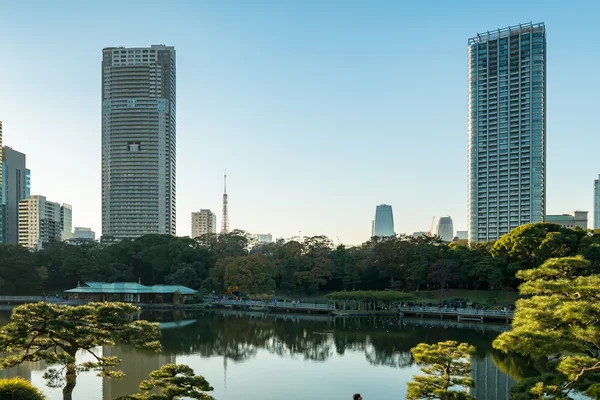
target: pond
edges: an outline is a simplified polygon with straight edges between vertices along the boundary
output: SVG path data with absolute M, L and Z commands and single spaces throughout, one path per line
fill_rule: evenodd
M 477 385 L 472 394 L 478 399 L 504 400 L 509 398 L 509 390 L 517 377 L 527 375 L 531 367 L 527 361 L 506 357 L 492 348 L 491 343 L 500 331 L 508 327 L 500 325 L 462 325 L 453 321 L 406 319 L 383 317 L 337 317 L 283 314 L 279 315 L 225 310 L 199 313 L 179 312 L 155 312 L 142 314 L 145 319 L 161 322 L 163 351 L 159 354 L 141 351 L 125 346 L 101 349 L 104 355 L 115 355 L 122 359 L 121 368 L 127 376 L 123 381 L 97 377 L 94 372 L 79 375 L 73 398 L 87 400 L 110 400 L 136 392 L 140 381 L 147 378 L 149 373 L 167 363 L 187 364 L 206 378 L 215 389 L 211 394 L 218 400 L 258 399 L 265 400 L 290 400 L 315 399 L 348 400 L 358 391 L 365 400 L 405 399 L 406 383 L 419 369 L 412 363 L 410 349 L 421 342 L 433 343 L 445 340 L 467 342 L 477 347 L 472 373 Z M 47 366 L 43 363 L 28 363 L 0 373 L 0 377 L 23 376 L 44 390 L 50 400 L 62 400 L 62 390 L 47 388 L 42 376 Z M 9 311 L 1 311 L 0 325 L 8 321 Z

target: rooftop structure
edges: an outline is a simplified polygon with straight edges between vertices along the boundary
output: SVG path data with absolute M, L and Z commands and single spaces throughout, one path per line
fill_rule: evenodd
M 97 282 L 85 282 L 85 286 L 79 286 L 73 289 L 65 290 L 71 300 L 106 301 L 111 301 L 118 297 L 120 301 L 135 303 L 156 303 L 173 302 L 174 293 L 179 292 L 182 296 L 182 300 L 192 297 L 197 291 L 182 285 L 161 285 L 145 286 L 140 283 L 130 282 L 117 282 L 113 283 Z
M 546 222 L 551 223 L 557 224 L 569 228 L 573 228 L 578 227 L 582 229 L 587 229 L 588 225 L 588 211 L 575 211 L 569 214 L 555 215 L 546 215 Z

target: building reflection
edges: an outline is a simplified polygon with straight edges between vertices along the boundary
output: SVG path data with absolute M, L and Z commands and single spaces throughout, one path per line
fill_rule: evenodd
M 102 356 L 115 356 L 122 361 L 117 368 L 127 376 L 122 380 L 102 378 L 101 394 L 98 387 L 100 382 L 93 371 L 78 383 L 80 391 L 94 390 L 95 399 L 111 400 L 138 392 L 139 383 L 148 378 L 150 373 L 169 363 L 176 363 L 176 355 L 206 358 L 219 358 L 223 363 L 222 387 L 226 392 L 229 386 L 236 390 L 236 385 L 227 381 L 227 371 L 232 363 L 241 363 L 255 359 L 261 350 L 283 357 L 315 362 L 323 362 L 331 358 L 343 357 L 346 353 L 361 354 L 370 365 L 396 368 L 400 373 L 411 368 L 418 373 L 409 350 L 421 342 L 434 343 L 447 340 L 466 342 L 476 347 L 477 352 L 472 362 L 472 374 L 477 386 L 471 390 L 471 395 L 479 400 L 508 400 L 516 379 L 531 376 L 532 362 L 495 351 L 491 344 L 498 334 L 508 327 L 485 324 L 467 324 L 444 320 L 404 319 L 393 317 L 334 317 L 319 315 L 270 314 L 258 312 L 244 312 L 233 310 L 214 310 L 216 311 L 190 314 L 182 313 L 172 320 L 170 314 L 145 316 L 151 320 L 159 320 L 162 334 L 163 353 L 141 351 L 128 346 L 103 347 Z M 45 371 L 46 363 L 23 363 L 8 370 L 0 370 L 0 377 L 5 378 L 19 376 L 36 380 L 37 371 Z M 213 375 L 211 381 L 219 379 Z
M 46 361 L 39 361 L 37 362 L 25 362 L 14 367 L 7 369 L 0 369 L 0 379 L 9 379 L 11 378 L 20 377 L 31 381 L 32 371 L 45 371 L 47 367 Z M 0 358 L 6 357 L 9 354 L 5 353 L 0 353 Z
M 113 347 L 103 347 L 103 356 L 115 356 L 122 360 L 118 367 L 125 375 L 125 379 L 115 379 L 103 378 L 102 384 L 103 400 L 112 400 L 124 396 L 133 394 L 139 392 L 139 383 L 144 380 L 149 378 L 150 372 L 160 369 L 163 366 L 170 363 L 175 363 L 175 356 L 165 353 L 157 353 L 149 351 L 141 351 L 129 346 L 118 345 Z
M 483 359 L 473 359 L 472 364 L 471 377 L 476 381 L 476 386 L 471 391 L 471 395 L 478 400 L 508 400 L 510 397 L 510 388 L 516 383 L 509 374 L 502 372 L 494 362 L 492 358 L 488 356 Z

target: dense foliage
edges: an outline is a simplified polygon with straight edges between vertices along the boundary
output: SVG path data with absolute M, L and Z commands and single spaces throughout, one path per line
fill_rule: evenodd
M 336 246 L 325 236 L 306 237 L 301 241 L 281 241 L 260 245 L 253 243 L 249 235 L 242 231 L 219 235 L 206 235 L 195 239 L 158 235 L 147 235 L 134 240 L 126 240 L 110 245 L 91 243 L 78 246 L 52 242 L 45 250 L 30 252 L 18 246 L 0 246 L 0 295 L 18 295 L 60 292 L 86 281 L 140 281 L 144 284 L 182 284 L 207 293 L 220 293 L 233 288 L 248 294 L 270 294 L 274 291 L 289 293 L 312 294 L 323 291 L 382 290 L 387 288 L 402 291 L 455 288 L 474 289 L 516 289 L 520 281 L 514 277 L 516 271 L 535 267 L 548 258 L 582 255 L 594 265 L 600 265 L 600 231 L 571 230 L 554 224 L 530 224 L 518 228 L 495 243 L 478 243 L 468 246 L 465 241 L 444 244 L 437 238 L 400 236 L 392 238 L 375 238 L 357 247 Z
M 166 364 L 159 369 L 151 372 L 149 380 L 142 381 L 139 386 L 141 392 L 136 394 L 120 398 L 119 400 L 176 400 L 183 399 L 214 400 L 214 398 L 205 392 L 214 390 L 205 378 L 194 373 L 193 369 L 186 365 L 176 364 Z
M 550 372 L 545 376 L 521 383 L 523 398 L 535 399 L 540 398 L 566 399 L 571 390 L 585 391 L 589 397 L 600 399 L 600 277 L 597 266 L 580 257 L 550 258 L 538 268 L 518 272 L 517 277 L 525 281 L 520 287 L 521 294 L 529 296 L 518 301 L 512 330 L 501 334 L 494 342 L 494 346 L 501 350 L 543 358 L 549 361 Z
M 44 400 L 45 398 L 41 391 L 34 386 L 27 380 L 20 378 L 14 378 L 10 379 L 0 379 L 0 399 L 5 400 Z
M 453 341 L 447 341 L 434 344 L 422 343 L 410 350 L 415 361 L 426 375 L 415 375 L 412 382 L 408 383 L 407 400 L 429 399 L 451 400 L 466 400 L 475 399 L 464 390 L 473 386 L 475 381 L 470 377 L 471 367 L 470 357 L 475 353 L 475 348 L 467 343 L 460 343 Z
M 48 369 L 44 375 L 51 387 L 63 387 L 64 400 L 70 399 L 76 383 L 77 373 L 84 371 L 97 371 L 102 377 L 123 378 L 123 372 L 113 369 L 121 362 L 117 357 L 100 355 L 97 349 L 108 346 L 114 346 L 116 342 L 131 344 L 139 348 L 160 350 L 158 324 L 142 320 L 132 320 L 140 312 L 139 308 L 129 304 L 112 302 L 102 303 L 91 303 L 79 306 L 58 305 L 44 302 L 20 305 L 13 309 L 10 322 L 0 329 L 0 353 L 5 354 L 0 360 L 0 369 L 6 369 L 28 361 L 32 362 L 43 361 L 59 367 Z M 80 350 L 93 357 L 90 361 L 78 362 L 75 357 Z
M 415 296 L 409 293 L 396 292 L 392 291 L 346 291 L 342 292 L 335 292 L 327 294 L 325 297 L 330 300 L 349 301 L 378 302 L 388 303 L 409 301 L 415 299 Z

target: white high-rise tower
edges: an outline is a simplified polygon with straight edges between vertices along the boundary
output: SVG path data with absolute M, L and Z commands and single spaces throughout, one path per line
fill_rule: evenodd
M 102 72 L 102 234 L 116 239 L 133 238 L 146 234 L 176 234 L 176 56 L 174 47 L 154 45 L 150 47 L 131 48 L 113 47 L 103 49 Z

